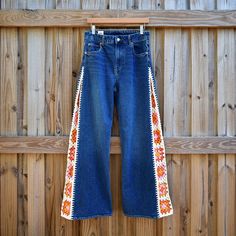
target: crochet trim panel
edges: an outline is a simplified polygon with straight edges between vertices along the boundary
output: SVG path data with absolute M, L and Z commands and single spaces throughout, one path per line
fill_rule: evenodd
M 61 216 L 67 219 L 73 219 L 74 200 L 75 192 L 75 188 L 74 190 L 76 176 L 77 160 L 78 142 L 79 136 L 80 130 L 79 132 L 80 124 L 79 126 L 80 120 L 80 112 L 81 102 L 82 86 L 84 74 L 84 68 L 82 65 L 78 83 L 74 105 L 73 115 L 72 119 L 72 123 L 69 138 L 69 143 L 67 157 L 67 162 L 65 178 L 65 182 L 63 194 L 63 198 L 61 208 Z
M 157 216 L 159 218 L 173 214 L 173 208 L 171 200 L 169 195 L 169 191 L 167 175 L 167 169 L 165 151 L 165 147 L 164 142 L 161 125 L 161 121 L 159 112 L 159 108 L 155 90 L 154 83 L 154 79 L 151 67 L 148 68 L 149 78 L 150 112 L 151 127 L 152 133 L 152 137 L 153 159 L 153 165 L 156 184 L 157 211 Z

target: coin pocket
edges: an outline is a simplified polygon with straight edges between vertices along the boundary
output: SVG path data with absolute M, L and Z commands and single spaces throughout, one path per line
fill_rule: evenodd
M 145 40 L 141 40 L 143 41 L 132 42 L 131 47 L 132 45 L 132 50 L 134 55 L 140 57 L 146 55 L 147 55 L 148 51 L 147 41 Z
M 102 47 L 101 43 L 96 43 L 91 42 L 87 43 L 87 54 L 92 55 L 92 54 L 96 54 L 101 51 Z

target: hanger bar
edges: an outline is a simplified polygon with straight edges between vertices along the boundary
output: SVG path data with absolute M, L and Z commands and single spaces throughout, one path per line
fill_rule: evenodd
M 124 17 L 118 18 L 114 18 L 110 17 L 108 18 L 87 18 L 87 23 L 94 24 L 140 24 L 149 23 L 149 18 L 122 18 Z

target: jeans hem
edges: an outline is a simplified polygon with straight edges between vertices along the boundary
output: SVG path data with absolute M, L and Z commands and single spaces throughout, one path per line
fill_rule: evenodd
M 146 215 L 136 214 L 132 214 L 124 213 L 125 216 L 132 217 L 137 217 L 146 218 L 159 219 L 169 215 L 171 215 L 174 213 L 170 213 L 165 215 L 160 216 L 156 215 Z
M 94 215 L 77 216 L 66 217 L 65 215 L 62 215 L 60 216 L 69 220 L 79 220 L 91 218 L 100 217 L 112 216 L 112 215 L 111 211 L 110 213 L 101 213 Z

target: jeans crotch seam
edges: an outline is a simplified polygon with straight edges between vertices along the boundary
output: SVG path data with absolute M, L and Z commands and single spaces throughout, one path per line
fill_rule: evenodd
M 116 62 L 114 66 L 114 73 L 116 82 L 118 79 L 118 73 L 119 75 L 118 71 L 118 67 Z
M 113 91 L 115 91 L 116 93 L 117 89 L 118 79 L 118 75 L 116 76 L 115 77 L 115 81 L 113 89 Z

